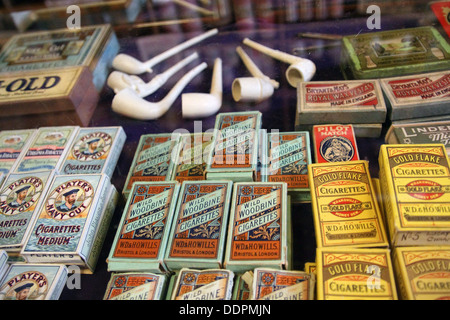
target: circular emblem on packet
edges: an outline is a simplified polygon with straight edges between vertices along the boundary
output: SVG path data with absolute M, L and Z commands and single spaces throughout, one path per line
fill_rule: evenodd
M 72 153 L 74 158 L 80 161 L 90 161 L 99 159 L 109 152 L 112 143 L 112 139 L 110 135 L 106 133 L 102 132 L 93 132 L 95 133 L 90 133 L 80 138 L 75 144 L 73 148 Z
M 349 161 L 354 157 L 355 151 L 351 142 L 348 138 L 339 136 L 331 136 L 333 137 L 328 137 L 323 140 L 320 145 L 320 151 L 321 155 L 326 161 L 330 162 L 334 162 Z
M 48 281 L 45 275 L 39 272 L 35 271 L 30 271 L 17 275 L 5 282 L 5 284 L 0 290 L 0 300 L 41 300 L 45 299 L 48 289 Z
M 336 216 L 344 218 L 349 218 L 354 217 L 358 215 L 363 212 L 362 205 L 361 201 L 351 198 L 342 198 L 331 201 L 328 206 L 331 213 Z
M 81 180 L 72 180 L 60 185 L 53 190 L 48 197 L 45 208 L 47 214 L 52 218 L 56 220 L 67 220 L 78 216 L 88 209 L 94 194 L 94 189 L 87 181 Z
M 0 196 L 0 213 L 9 216 L 18 214 L 26 211 L 31 208 L 34 208 L 41 195 L 43 187 L 43 183 L 41 179 L 36 177 L 27 177 L 15 181 L 5 186 L 4 187 Z
M 441 197 L 444 193 L 441 185 L 435 182 L 427 180 L 419 180 L 410 182 L 406 186 L 406 192 L 411 196 L 417 199 L 424 200 L 433 200 Z

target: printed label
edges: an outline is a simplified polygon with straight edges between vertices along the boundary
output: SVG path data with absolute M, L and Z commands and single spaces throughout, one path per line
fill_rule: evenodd
M 356 161 L 352 164 L 332 165 L 321 164 L 311 167 L 313 188 L 315 195 L 313 199 L 316 208 L 314 213 L 318 220 L 317 231 L 320 236 L 322 246 L 374 244 L 375 243 L 384 244 L 386 240 L 382 228 L 380 213 L 370 185 L 368 170 L 365 162 Z
M 359 106 L 363 105 L 368 106 L 374 106 L 378 105 L 378 100 L 375 85 L 371 82 L 350 82 L 346 83 L 317 84 L 309 84 L 305 85 L 305 102 L 308 109 L 327 108 L 339 106 Z
M 291 134 L 274 133 L 268 135 L 269 139 L 269 157 L 268 176 L 267 178 L 269 182 L 286 182 L 289 188 L 308 188 L 309 186 L 307 174 L 307 166 L 309 162 L 308 152 L 309 144 L 307 140 L 309 136 L 305 133 Z
M 284 218 L 282 214 L 282 185 L 265 185 L 240 185 L 235 196 L 236 204 L 233 220 L 233 232 L 231 246 L 230 260 L 240 261 L 251 260 L 277 260 L 281 259 L 281 253 L 283 242 L 282 236 L 284 232 L 282 228 Z
M 31 136 L 34 131 L 30 130 L 17 130 L 13 131 L 6 131 L 0 132 L 0 173 L 7 175 L 22 151 L 25 144 Z
M 256 269 L 255 272 L 254 279 L 253 300 L 307 300 L 311 299 L 311 288 L 314 288 L 314 282 L 312 279 L 311 275 L 303 272 L 297 272 L 279 271 L 260 269 Z
M 257 135 L 257 131 L 258 115 L 255 114 L 226 115 L 220 117 L 219 123 L 217 129 L 218 131 L 212 159 L 211 168 L 251 168 L 256 165 L 257 154 L 254 149 Z
M 149 274 L 141 274 L 138 273 L 134 274 L 121 274 L 113 275 L 108 286 L 105 297 L 105 300 L 159 300 L 158 292 L 161 291 L 157 289 L 163 282 L 162 276 Z
M 3 300 L 43 300 L 47 294 L 49 285 L 47 278 L 44 274 L 34 271 L 25 272 L 14 277 L 8 280 L 4 286 L 0 290 L 0 297 L 3 296 Z
M 130 204 L 127 208 L 125 220 L 121 226 L 121 232 L 116 245 L 113 256 L 115 257 L 138 258 L 147 259 L 158 258 L 163 237 L 166 232 L 167 221 L 174 192 L 175 184 L 150 185 L 146 184 L 136 184 L 130 195 Z
M 392 80 L 387 82 L 388 87 L 392 94 L 398 104 L 410 103 L 416 103 L 421 100 L 427 100 L 425 101 L 440 99 L 448 99 L 450 95 L 450 74 L 446 73 L 440 73 L 438 74 L 431 74 L 421 77 L 416 76 L 413 78 L 397 80 Z
M 174 223 L 176 227 L 172 237 L 169 256 L 171 258 L 201 258 L 212 259 L 217 258 L 219 251 L 219 242 L 223 235 L 223 226 L 224 210 L 228 185 L 227 183 L 210 183 L 198 184 L 193 182 L 185 184 L 184 189 L 180 195 L 182 204 L 179 211 L 175 217 Z
M 359 298 L 370 299 L 395 299 L 395 295 L 391 280 L 387 254 L 381 253 L 372 253 L 370 251 L 361 253 L 326 252 L 322 252 L 322 271 L 323 281 L 320 285 L 322 286 L 322 291 L 325 299 L 355 299 Z M 375 273 L 370 271 L 375 265 L 377 271 L 375 275 L 378 281 L 374 285 L 370 279 Z
M 179 280 L 178 284 L 174 290 L 174 295 L 173 293 L 174 300 L 229 300 L 231 297 L 230 283 L 233 277 L 232 273 L 226 270 L 207 270 L 203 271 L 191 270 L 183 270 L 183 268 L 178 276 Z
M 322 126 L 314 126 L 313 130 L 316 156 L 316 163 L 337 162 L 359 160 L 359 156 L 354 133 L 352 125 L 324 125 Z
M 450 148 L 450 124 L 446 122 L 438 122 L 431 124 L 421 124 L 419 123 L 414 126 L 405 126 L 395 127 L 394 132 L 400 144 L 416 144 L 439 143 L 444 144 L 446 148 Z M 449 155 L 450 151 L 447 152 Z

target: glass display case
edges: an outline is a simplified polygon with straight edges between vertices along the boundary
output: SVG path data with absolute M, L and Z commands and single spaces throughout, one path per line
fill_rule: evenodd
M 392 141 L 393 127 L 431 121 L 440 123 L 442 135 L 448 137 L 450 109 L 446 101 L 423 105 L 412 98 L 417 95 L 397 87 L 420 74 L 434 72 L 426 79 L 437 86 L 422 93 L 448 95 L 444 89 L 450 64 L 449 27 L 450 3 L 418 0 L 391 1 L 343 0 L 259 0 L 85 0 L 81 1 L 51 0 L 30 1 L 2 0 L 0 4 L 0 95 L 6 99 L 0 102 L 0 130 L 32 129 L 49 126 L 122 127 L 126 137 L 110 180 L 120 195 L 108 226 L 95 269 L 81 276 L 79 288 L 63 288 L 60 300 L 103 300 L 111 274 L 107 262 L 127 201 L 121 192 L 126 188 L 127 178 L 143 135 L 170 133 L 197 133 L 214 130 L 218 113 L 260 111 L 262 127 L 267 133 L 305 131 L 309 133 L 306 145 L 312 156 L 311 162 L 317 162 L 313 126 L 332 124 L 352 125 L 359 160 L 367 161 L 368 174 L 374 179 L 380 179 L 379 155 L 381 146 Z M 289 266 L 292 270 L 305 270 L 305 265 L 316 262 L 316 231 L 311 198 L 301 198 L 289 203 L 291 237 L 289 244 L 291 255 Z M 141 90 L 141 95 L 126 94 L 108 80 L 113 71 L 122 71 L 112 61 L 120 55 L 127 55 L 135 59 L 134 64 L 147 62 L 156 57 L 162 57 L 145 70 L 121 77 Z M 56 76 L 70 84 L 68 91 L 51 93 L 44 92 Z M 154 88 L 149 88 L 153 78 L 164 74 L 182 60 L 186 62 Z M 265 95 L 260 88 L 243 88 L 248 84 L 243 79 L 257 78 L 264 79 L 257 84 L 270 92 Z M 289 78 L 290 67 L 298 62 L 305 63 L 295 81 Z M 107 24 L 109 31 L 86 31 L 79 39 L 75 35 L 78 30 Z M 360 109 L 350 113 L 351 99 L 364 100 Z M 196 93 L 190 109 L 197 108 L 192 115 L 188 115 L 187 94 Z M 385 87 L 393 81 L 397 82 L 390 99 Z M 194 43 L 188 42 L 214 29 L 218 31 Z M 81 44 L 91 40 L 90 52 L 82 53 Z M 219 91 L 217 108 L 210 99 L 215 89 Z M 401 77 L 384 85 L 377 79 Z M 256 96 L 246 96 L 244 89 L 258 91 Z M 47 37 L 52 38 L 54 47 L 44 44 Z M 195 66 L 204 67 L 195 74 L 190 75 Z M 395 113 L 393 105 L 394 99 L 401 105 Z M 450 229 L 446 228 L 446 240 L 450 245 Z M 170 50 L 183 44 L 187 46 L 175 52 Z M 65 40 L 70 38 L 71 48 L 67 48 Z M 87 69 L 81 72 L 75 68 L 81 65 Z M 441 139 L 438 143 L 447 144 L 448 139 Z M 28 97 L 40 91 L 42 96 Z M 50 62 L 43 61 L 43 56 L 50 57 Z M 262 47 L 273 50 L 264 53 Z M 16 36 L 24 37 L 13 41 Z

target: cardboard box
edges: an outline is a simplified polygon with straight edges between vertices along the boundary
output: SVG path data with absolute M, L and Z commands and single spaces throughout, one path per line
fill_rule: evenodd
M 45 127 L 39 128 L 36 134 L 26 150 L 17 160 L 15 165 L 11 170 L 11 172 L 18 173 L 27 173 L 35 171 L 54 170 L 59 174 L 60 167 L 65 157 L 68 152 L 74 138 L 79 129 L 79 126 L 59 126 L 55 127 Z
M 450 183 L 450 167 L 444 144 L 426 144 L 406 145 L 382 145 L 379 154 L 380 180 L 391 243 L 393 246 L 450 245 L 450 192 L 447 187 Z
M 419 247 L 399 247 L 394 249 L 393 260 L 400 298 L 404 300 L 447 300 L 450 295 L 450 276 L 449 272 L 450 262 L 450 247 L 444 246 L 421 246 Z
M 171 181 L 173 176 L 173 171 L 178 160 L 178 155 L 179 153 L 181 134 L 161 133 L 163 134 L 146 134 L 141 136 L 129 171 L 127 177 L 123 190 L 124 197 L 127 197 L 131 189 L 134 182 L 141 181 Z
M 43 70 L 34 70 L 19 72 L 0 74 L 0 109 L 3 115 L 0 122 L 1 127 L 7 129 L 23 129 L 62 125 L 73 125 L 88 126 L 95 109 L 99 100 L 99 94 L 94 85 L 92 75 L 87 67 L 66 67 L 66 68 Z
M 388 247 L 388 241 L 377 199 L 372 183 L 367 161 L 360 160 L 344 162 L 311 164 L 308 170 L 311 192 L 316 240 L 317 247 L 336 247 L 340 246 L 351 247 Z
M 117 192 L 107 176 L 100 174 L 95 174 L 77 176 L 67 175 L 56 176 L 51 185 L 43 206 L 28 238 L 20 253 L 28 263 L 60 263 L 74 265 L 80 265 L 87 272 L 93 272 L 95 268 L 108 227 L 117 202 Z M 76 197 L 75 203 L 71 201 Z
M 212 269 L 198 270 L 186 268 L 182 268 L 176 275 L 172 276 L 176 281 L 173 286 L 169 291 L 170 297 L 168 300 L 231 300 L 233 287 L 234 275 L 233 271 L 222 269 Z
M 300 132 L 271 132 L 267 134 L 267 152 L 266 156 L 268 161 L 264 175 L 265 177 L 265 182 L 285 182 L 288 187 L 288 193 L 291 197 L 292 202 L 307 202 L 311 201 L 308 177 L 308 165 L 312 163 L 311 159 L 310 138 L 309 132 L 304 131 Z
M 0 249 L 4 249 L 11 255 L 17 255 L 28 237 L 35 220 L 39 214 L 42 205 L 54 176 L 54 171 L 42 171 L 22 174 L 10 174 L 5 181 L 0 191 Z
M 385 138 L 385 142 L 389 144 L 426 144 L 435 143 L 444 144 L 447 151 L 447 155 L 450 155 L 450 121 L 435 121 L 431 122 L 409 123 L 392 123 L 387 132 Z
M 363 124 L 347 122 L 342 122 L 341 125 L 352 125 L 353 127 L 354 133 L 357 138 L 378 138 L 381 136 L 383 128 L 383 124 L 381 123 Z M 307 131 L 312 132 L 313 128 L 315 124 L 311 124 L 301 125 L 296 124 L 294 128 L 298 131 Z M 333 121 L 329 123 L 330 125 L 335 124 L 335 122 Z
M 318 248 L 316 253 L 317 269 L 317 300 L 398 300 L 392 263 L 389 249 L 361 249 L 339 248 Z
M 214 143 L 206 169 L 206 180 L 217 180 L 226 179 L 234 182 L 253 181 L 256 179 L 258 161 L 259 131 L 261 128 L 261 122 L 262 114 L 257 111 L 253 112 L 219 113 L 216 117 Z
M 58 300 L 62 291 L 66 284 L 68 273 L 67 269 L 64 265 L 52 264 L 12 264 L 0 284 L 0 300 Z
M 259 267 L 264 267 L 278 269 L 288 269 L 291 261 L 291 229 L 287 187 L 287 183 L 254 182 L 252 183 L 235 183 L 233 187 L 233 193 L 224 266 L 233 272 L 240 273 Z
M 21 154 L 28 146 L 32 139 L 34 134 L 36 133 L 36 129 L 29 129 L 25 130 L 10 130 L 0 131 L 0 173 L 4 174 L 3 178 L 6 178 L 6 176 L 14 166 L 17 159 Z M 0 179 L 0 187 L 2 183 L 2 179 Z
M 115 168 L 123 147 L 126 140 L 126 135 L 122 127 L 102 127 L 80 128 L 77 135 L 74 140 L 61 166 L 61 174 L 94 174 L 103 173 L 112 178 Z
M 313 148 L 315 152 L 315 163 L 338 162 L 360 160 L 356 139 L 352 125 L 341 125 L 337 124 L 335 125 L 318 125 L 313 127 L 312 136 L 313 134 Z
M 138 273 L 128 272 L 126 273 L 116 273 L 112 274 L 107 286 L 103 300 L 163 300 L 164 295 L 167 282 L 167 275 L 148 273 Z
M 161 182 L 138 182 L 134 183 L 126 203 L 118 229 L 116 234 L 107 260 L 108 266 L 108 270 L 117 272 L 134 271 L 160 273 L 169 271 L 163 260 L 165 253 L 178 196 L 179 189 L 179 185 L 176 181 Z
M 379 80 L 385 96 L 388 110 L 388 118 L 392 121 L 415 118 L 422 118 L 432 116 L 450 115 L 450 111 L 448 105 L 450 102 L 450 71 L 438 72 L 391 78 L 384 78 Z
M 375 32 L 359 33 L 358 36 L 352 35 L 344 36 L 342 41 L 341 62 L 341 68 L 345 77 L 351 79 L 375 79 L 385 77 L 393 77 L 411 74 L 416 74 L 449 69 L 450 63 L 450 47 L 446 41 L 434 27 L 424 26 L 425 27 L 409 28 Z
M 377 80 L 352 80 L 348 81 L 324 81 L 302 82 L 297 90 L 297 108 L 296 121 L 297 125 L 314 124 L 355 123 L 363 124 L 368 123 L 384 123 L 386 118 L 387 111 L 381 88 Z
M 164 260 L 165 263 L 170 270 L 179 270 L 186 266 L 194 268 L 222 268 L 226 239 L 226 235 L 232 188 L 232 181 L 209 181 L 186 181 L 181 185 L 176 210 L 173 215 L 173 219 Z

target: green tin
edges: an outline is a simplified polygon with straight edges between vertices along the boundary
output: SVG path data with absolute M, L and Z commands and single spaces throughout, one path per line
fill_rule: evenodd
M 345 77 L 349 79 L 373 79 L 387 77 L 393 77 L 411 74 L 430 72 L 449 69 L 450 65 L 450 47 L 446 41 L 434 27 L 424 26 L 426 27 L 409 28 L 386 31 L 363 33 L 356 35 L 344 36 L 342 40 L 341 63 L 341 68 Z

